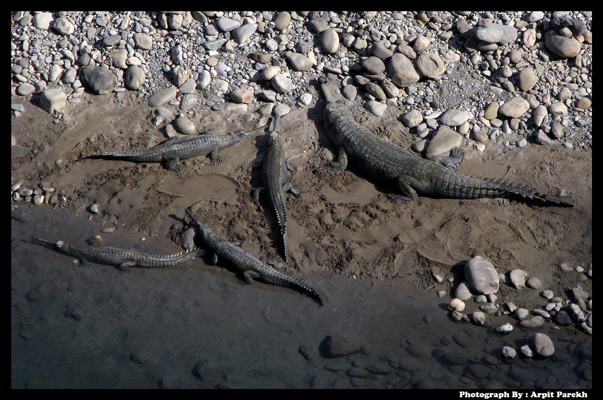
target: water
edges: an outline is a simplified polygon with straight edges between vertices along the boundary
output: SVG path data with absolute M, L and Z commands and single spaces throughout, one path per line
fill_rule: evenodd
M 531 334 L 510 317 L 490 317 L 485 328 L 449 320 L 444 299 L 399 282 L 351 280 L 326 272 L 304 277 L 322 294 L 326 305 L 322 307 L 310 298 L 289 289 L 258 283 L 247 285 L 232 271 L 216 266 L 208 266 L 198 259 L 170 269 L 134 269 L 124 272 L 110 266 L 91 263 L 74 264 L 72 258 L 31 242 L 31 234 L 52 240 L 62 239 L 75 244 L 84 244 L 86 239 L 100 232 L 103 227 L 86 215 L 73 215 L 72 211 L 17 205 L 11 220 L 11 387 L 17 388 L 458 388 L 584 389 L 592 386 L 592 338 L 572 327 L 557 327 L 549 322 L 537 330 L 551 336 L 557 350 L 550 359 L 502 359 L 501 348 L 506 344 L 519 350 Z M 105 245 L 124 247 L 132 246 L 159 253 L 180 251 L 176 246 L 147 238 L 142 233 L 120 230 L 104 235 Z M 322 343 L 330 335 L 343 337 L 362 346 L 362 351 L 344 357 L 326 358 L 320 353 Z M 507 337 L 494 333 L 492 328 L 506 322 L 516 327 Z

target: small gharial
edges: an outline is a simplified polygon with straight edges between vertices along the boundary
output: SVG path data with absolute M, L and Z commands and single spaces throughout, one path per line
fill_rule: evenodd
M 278 117 L 279 116 L 275 115 L 273 129 L 268 134 L 268 141 L 261 169 L 261 175 L 263 187 L 259 187 L 253 190 L 252 197 L 254 201 L 259 200 L 259 193 L 262 191 L 267 192 L 266 196 L 274 212 L 280 232 L 280 236 L 282 244 L 283 255 L 285 262 L 289 262 L 287 239 L 287 221 L 286 192 L 289 191 L 297 195 L 299 191 L 298 187 L 288 182 L 287 170 L 290 169 L 284 157 L 283 145 L 281 136 L 276 128 Z
M 253 283 L 253 279 L 260 279 L 266 283 L 293 288 L 305 293 L 312 297 L 321 305 L 323 305 L 323 300 L 319 293 L 303 280 L 299 278 L 292 277 L 281 272 L 257 258 L 250 253 L 238 246 L 220 237 L 206 224 L 201 224 L 192 214 L 189 206 L 185 211 L 196 225 L 202 238 L 203 244 L 206 249 L 213 253 L 212 263 L 216 264 L 219 256 L 223 258 L 232 265 L 243 272 L 243 276 L 246 282 Z
M 173 254 L 167 254 L 163 255 L 151 254 L 135 249 L 126 249 L 111 247 L 100 247 L 94 246 L 84 247 L 71 245 L 61 240 L 53 242 L 34 236 L 31 238 L 42 243 L 53 245 L 57 251 L 80 259 L 97 263 L 117 266 L 123 269 L 127 267 L 160 268 L 171 267 L 185 262 L 191 260 L 204 254 L 203 249 L 196 248 Z
M 324 115 L 324 123 L 327 134 L 334 144 L 337 152 L 337 160 L 326 165 L 337 172 L 343 172 L 348 167 L 348 163 L 359 172 L 366 174 L 369 178 L 385 182 L 393 183 L 403 195 L 395 196 L 395 200 L 412 201 L 419 195 L 438 198 L 474 199 L 479 198 L 510 198 L 540 205 L 573 207 L 571 203 L 539 193 L 527 185 L 523 185 L 501 179 L 469 176 L 455 171 L 450 167 L 456 167 L 463 157 L 458 154 L 452 157 L 441 157 L 436 160 L 424 159 L 375 135 L 352 118 L 345 103 L 341 100 L 336 101 L 323 81 L 321 87 L 326 100 Z
M 139 163 L 165 163 L 166 168 L 171 169 L 175 169 L 179 161 L 185 159 L 209 154 L 209 158 L 212 160 L 222 161 L 224 159 L 218 155 L 219 151 L 238 143 L 253 133 L 263 129 L 269 125 L 270 121 L 267 122 L 269 123 L 248 132 L 237 131 L 223 135 L 216 135 L 208 131 L 198 135 L 185 137 L 176 137 L 170 138 L 152 147 L 145 149 L 135 149 L 110 153 L 97 154 L 82 157 L 78 160 L 89 159 L 113 159 L 129 161 Z

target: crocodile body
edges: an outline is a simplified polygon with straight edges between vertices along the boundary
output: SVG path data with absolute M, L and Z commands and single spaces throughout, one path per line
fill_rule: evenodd
M 337 152 L 337 160 L 327 165 L 331 168 L 343 173 L 349 164 L 372 179 L 394 184 L 403 195 L 397 197 L 402 200 L 413 200 L 419 195 L 437 198 L 471 199 L 480 198 L 512 198 L 542 205 L 573 206 L 573 204 L 538 193 L 530 187 L 501 179 L 477 177 L 465 175 L 434 161 L 422 158 L 373 134 L 366 128 L 355 121 L 347 110 L 348 106 L 342 101 L 335 101 L 326 84 L 322 82 L 322 90 L 327 101 L 324 114 L 326 132 L 335 145 Z
M 223 135 L 216 135 L 209 133 L 185 137 L 176 137 L 170 138 L 150 148 L 92 155 L 81 158 L 84 159 L 94 158 L 109 159 L 117 159 L 140 163 L 160 163 L 164 162 L 168 169 L 174 169 L 180 160 L 208 154 L 211 160 L 221 160 L 218 152 L 223 149 L 238 143 L 253 133 L 266 127 L 262 126 L 249 132 L 242 132 L 240 131 Z
M 205 248 L 214 253 L 214 264 L 220 256 L 242 272 L 246 282 L 253 283 L 253 279 L 259 279 L 266 283 L 297 289 L 309 295 L 318 301 L 319 304 L 323 304 L 320 294 L 302 279 L 289 276 L 277 270 L 271 266 L 263 262 L 242 248 L 220 237 L 206 224 L 202 224 L 194 218 L 189 208 L 186 208 L 186 212 L 197 226 L 202 238 Z
M 61 240 L 53 242 L 32 236 L 33 239 L 42 243 L 54 245 L 57 250 L 62 253 L 92 262 L 118 266 L 121 268 L 130 267 L 153 268 L 160 268 L 171 267 L 185 262 L 195 258 L 203 254 L 203 249 L 194 249 L 173 254 L 161 255 L 150 254 L 138 250 L 130 249 L 124 249 L 112 247 L 83 247 L 71 245 Z
M 280 232 L 280 237 L 282 245 L 283 255 L 285 262 L 289 263 L 287 239 L 287 220 L 286 197 L 286 192 L 290 190 L 294 191 L 294 187 L 288 182 L 287 164 L 284 155 L 282 140 L 280 135 L 276 129 L 276 124 L 277 118 L 275 118 L 275 125 L 273 129 L 269 134 L 267 147 L 262 165 L 261 174 L 263 187 L 257 189 L 263 189 L 267 194 L 268 201 L 275 215 Z M 255 192 L 256 200 L 259 190 Z

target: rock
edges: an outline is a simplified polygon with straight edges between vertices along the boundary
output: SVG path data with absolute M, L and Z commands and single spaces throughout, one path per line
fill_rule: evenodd
M 496 118 L 498 114 L 499 106 L 498 102 L 494 101 L 487 106 L 487 107 L 484 111 L 484 117 L 489 120 Z
M 384 60 L 392 56 L 393 55 L 393 51 L 385 47 L 381 41 L 375 43 L 370 47 L 369 52 L 372 56 L 378 57 L 379 59 Z
M 126 62 L 128 55 L 127 49 L 123 48 L 119 49 L 117 49 L 111 52 L 111 56 L 113 64 L 114 67 L 122 69 L 126 69 L 128 67 L 126 63 Z
M 239 44 L 243 44 L 257 31 L 258 25 L 253 23 L 249 23 L 240 26 L 233 31 L 232 34 L 233 39 Z
M 469 114 L 461 110 L 455 109 L 450 109 L 442 114 L 439 118 L 439 122 L 444 125 L 452 127 L 460 125 L 469 119 Z
M 277 74 L 270 81 L 275 90 L 279 93 L 284 94 L 294 89 L 293 83 L 290 78 L 286 76 L 281 74 Z
M 75 31 L 75 26 L 70 21 L 63 17 L 60 17 L 54 21 L 52 28 L 62 35 L 69 35 L 74 33 Z
M 471 319 L 475 324 L 480 325 L 484 325 L 486 320 L 486 316 L 484 312 L 480 311 L 476 311 L 471 314 Z
M 519 96 L 516 96 L 505 102 L 498 110 L 500 115 L 510 118 L 520 118 L 523 114 L 529 110 L 530 106 L 527 100 Z
M 423 120 L 423 116 L 420 111 L 414 109 L 404 115 L 400 118 L 401 120 L 407 127 L 412 128 L 420 124 Z
M 556 34 L 552 29 L 545 32 L 545 45 L 547 49 L 558 56 L 562 58 L 571 58 L 575 57 L 580 53 L 581 49 L 581 45 L 579 41 L 571 37 L 567 37 Z
M 414 68 L 413 64 L 407 57 L 400 53 L 394 53 L 390 59 L 387 72 L 390 78 L 395 85 L 399 87 L 407 87 L 419 81 L 420 77 Z
M 415 40 L 413 44 L 413 49 L 416 53 L 420 53 L 428 49 L 431 42 L 431 39 L 423 35 L 419 35 Z
M 134 33 L 134 36 L 133 36 L 136 47 L 137 47 L 144 50 L 149 50 L 152 48 L 153 40 L 151 36 L 147 34 L 143 33 Z
M 388 98 L 387 97 L 385 93 L 381 87 L 377 84 L 372 82 L 368 82 L 365 86 L 365 90 L 370 94 L 375 97 L 375 99 L 379 101 L 385 100 Z
M 234 30 L 240 26 L 241 26 L 241 22 L 242 21 L 231 18 L 226 17 L 222 17 L 217 20 L 216 25 L 219 30 L 223 32 L 228 32 Z
M 488 22 L 483 24 L 475 29 L 475 34 L 478 39 L 485 42 L 490 43 L 498 43 L 503 37 L 505 33 L 504 29 L 502 24 Z
M 460 312 L 464 310 L 465 308 L 465 303 L 461 300 L 457 298 L 453 298 L 449 304 L 449 307 L 448 307 L 450 311 L 456 311 Z
M 533 357 L 533 353 L 530 347 L 526 344 L 526 345 L 521 346 L 520 350 L 523 355 L 528 358 L 529 358 Z
M 557 325 L 566 326 L 574 324 L 570 316 L 566 310 L 562 309 L 553 316 L 553 320 Z
M 172 100 L 177 96 L 178 90 L 175 86 L 170 86 L 169 88 L 163 89 L 157 92 L 149 97 L 149 106 L 154 108 L 159 107 Z
M 505 334 L 509 333 L 513 331 L 513 326 L 509 323 L 507 322 L 495 328 L 495 331 L 498 333 Z
M 291 14 L 287 11 L 283 11 L 279 13 L 278 13 L 274 19 L 275 30 L 276 29 L 282 31 L 286 29 L 287 29 L 291 22 Z
M 445 71 L 446 67 L 444 62 L 438 53 L 428 52 L 426 53 L 421 53 L 417 58 L 415 62 L 418 70 L 420 74 L 429 78 L 435 79 L 442 75 Z
M 592 104 L 592 102 L 590 98 L 586 97 L 582 97 L 575 103 L 575 107 L 581 109 L 586 110 L 590 108 Z
M 544 105 L 540 104 L 534 110 L 532 115 L 533 117 L 534 124 L 539 127 L 541 127 L 541 126 L 548 114 L 547 111 L 546 107 Z
M 332 54 L 338 51 L 339 45 L 339 37 L 337 32 L 333 29 L 329 28 L 324 31 L 322 35 L 322 39 L 321 40 L 324 52 Z
M 544 323 L 544 319 L 541 315 L 537 315 L 523 320 L 520 323 L 521 326 L 527 328 L 536 328 L 542 326 Z
M 16 93 L 21 96 L 25 96 L 31 94 L 36 91 L 36 90 L 35 86 L 27 82 L 24 82 L 17 87 Z
M 527 287 L 537 290 L 541 288 L 542 286 L 542 281 L 537 277 L 531 277 L 527 279 L 526 284 Z
M 469 288 L 468 282 L 465 281 L 460 283 L 457 287 L 454 292 L 454 297 L 459 299 L 462 300 L 467 300 L 471 298 L 472 296 L 471 292 Z
M 328 358 L 339 357 L 348 355 L 356 353 L 361 350 L 361 345 L 351 339 L 340 336 L 334 335 L 325 337 L 319 346 L 319 351 L 322 356 Z
M 519 87 L 521 90 L 526 91 L 531 89 L 537 84 L 538 78 L 536 74 L 532 68 L 526 67 L 521 70 L 518 75 Z
M 48 89 L 41 93 L 39 100 L 39 104 L 41 108 L 52 114 L 55 109 L 59 109 L 65 106 L 67 98 L 66 94 L 59 89 Z
M 381 59 L 375 56 L 370 56 L 359 63 L 364 68 L 371 74 L 379 74 L 384 73 L 386 69 L 385 64 Z
M 510 281 L 513 285 L 515 288 L 520 289 L 524 287 L 528 276 L 528 274 L 526 271 L 519 269 L 514 269 L 509 273 L 509 277 Z
M 486 294 L 496 293 L 499 288 L 499 278 L 496 270 L 490 261 L 480 256 L 474 257 L 465 264 L 464 270 L 465 278 L 469 282 L 470 286 L 476 293 Z
M 33 24 L 35 28 L 42 30 L 49 30 L 50 26 L 50 24 L 53 19 L 52 13 L 48 12 L 42 12 L 34 14 L 33 19 Z
M 117 77 L 108 69 L 90 65 L 80 69 L 80 79 L 84 85 L 90 89 L 93 93 L 100 94 L 104 94 L 112 91 L 117 85 Z
M 440 126 L 431 140 L 428 145 L 425 153 L 428 158 L 432 156 L 439 155 L 447 155 L 451 149 L 461 146 L 463 139 L 461 135 L 450 128 L 446 126 Z
M 531 344 L 535 352 L 540 356 L 545 357 L 549 357 L 553 355 L 555 351 L 554 345 L 550 337 L 543 333 L 537 332 L 532 336 L 531 340 Z
M 310 58 L 300 53 L 299 53 L 289 51 L 285 53 L 285 57 L 290 63 L 296 71 L 305 71 L 311 69 L 314 63 Z
M 378 101 L 372 100 L 371 100 L 366 103 L 366 108 L 373 114 L 377 116 L 381 116 L 385 113 L 387 106 L 387 105 Z
M 516 350 L 508 346 L 503 346 L 502 351 L 502 353 L 503 357 L 511 359 L 514 359 L 517 355 L 517 354 Z
M 179 116 L 174 122 L 174 126 L 176 130 L 180 133 L 187 135 L 190 135 L 196 133 L 196 126 L 191 120 L 186 117 L 182 116 Z
M 248 104 L 252 102 L 254 98 L 254 94 L 253 91 L 247 88 L 238 88 L 230 93 L 230 96 L 233 101 L 237 103 L 243 103 Z
M 503 36 L 498 42 L 498 43 L 503 45 L 507 44 L 512 43 L 516 40 L 518 35 L 517 30 L 515 27 L 508 25 L 502 25 L 503 30 L 504 32 Z

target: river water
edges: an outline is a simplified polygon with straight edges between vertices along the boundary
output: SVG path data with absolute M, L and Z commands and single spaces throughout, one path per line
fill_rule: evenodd
M 322 294 L 326 304 L 321 307 L 312 299 L 289 289 L 259 283 L 246 284 L 232 270 L 204 264 L 200 258 L 170 269 L 131 269 L 127 271 L 94 263 L 75 264 L 72 258 L 30 241 L 32 235 L 81 245 L 105 228 L 89 216 L 43 206 L 13 205 L 11 223 L 11 387 L 16 388 L 319 388 L 586 389 L 592 387 L 592 338 L 573 327 L 558 327 L 549 322 L 537 330 L 551 336 L 556 348 L 554 356 L 544 359 L 517 358 L 509 361 L 501 356 L 501 347 L 507 345 L 517 349 L 527 342 L 532 332 L 521 328 L 508 316 L 492 317 L 484 327 L 449 320 L 445 299 L 399 282 L 352 280 L 327 272 L 303 277 Z M 150 252 L 164 253 L 181 251 L 177 246 L 117 228 L 115 232 L 102 235 L 106 246 L 137 247 Z M 327 337 L 343 338 L 361 351 L 345 356 L 329 358 L 323 352 Z M 493 332 L 493 327 L 506 322 L 515 325 L 513 332 L 503 337 Z

